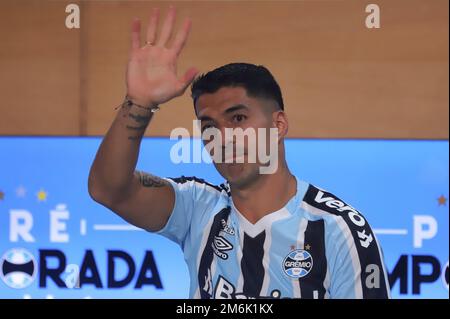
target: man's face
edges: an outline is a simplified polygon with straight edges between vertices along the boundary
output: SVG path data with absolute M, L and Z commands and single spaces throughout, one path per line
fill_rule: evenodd
M 201 123 L 201 132 L 214 127 L 221 133 L 222 156 L 220 161 L 214 161 L 214 165 L 219 172 L 230 184 L 242 187 L 249 184 L 257 178 L 260 173 L 259 169 L 261 165 L 258 159 L 258 128 L 266 128 L 266 146 L 269 143 L 268 132 L 270 128 L 276 128 L 273 115 L 277 110 L 275 102 L 266 99 L 249 97 L 246 92 L 245 88 L 239 87 L 223 87 L 214 93 L 209 93 L 203 94 L 198 98 L 195 106 L 196 110 L 197 116 Z M 247 132 L 252 131 L 256 132 L 256 145 L 248 138 L 243 139 L 244 143 L 240 143 L 237 138 L 227 139 L 225 131 L 226 127 L 233 129 L 240 128 L 243 130 L 250 128 Z M 230 148 L 230 143 L 233 144 L 233 163 L 225 162 L 226 155 L 225 148 L 227 144 Z M 243 157 L 244 163 L 237 163 L 236 154 L 239 147 L 244 155 Z M 256 162 L 249 159 L 249 147 L 256 151 Z M 204 140 L 205 145 L 212 141 L 210 140 Z M 270 148 L 266 147 L 267 153 Z

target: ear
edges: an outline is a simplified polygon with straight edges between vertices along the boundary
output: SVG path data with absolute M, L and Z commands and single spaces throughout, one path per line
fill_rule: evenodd
M 279 110 L 272 113 L 273 120 L 274 126 L 278 128 L 278 130 L 279 140 L 280 140 L 286 136 L 288 132 L 288 121 L 287 116 L 285 112 L 281 110 Z

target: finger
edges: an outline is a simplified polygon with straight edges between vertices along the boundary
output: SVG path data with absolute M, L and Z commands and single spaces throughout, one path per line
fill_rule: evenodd
M 146 41 L 149 43 L 155 43 L 156 37 L 156 31 L 158 23 L 159 17 L 159 8 L 154 8 L 152 11 L 148 24 L 147 29 Z
M 161 36 L 158 42 L 159 47 L 160 46 L 165 46 L 167 43 L 171 35 L 175 19 L 176 12 L 175 7 L 171 6 L 170 6 L 165 20 L 163 24 L 161 32 Z
M 140 46 L 140 32 L 141 26 L 140 21 L 138 18 L 134 18 L 132 22 L 131 33 L 131 45 L 132 49 L 138 49 Z
M 192 23 L 190 19 L 185 19 L 185 20 L 182 27 L 178 32 L 174 40 L 172 47 L 178 56 L 179 55 L 185 44 L 189 34 L 191 27 Z
M 192 83 L 196 76 L 199 72 L 195 67 L 190 67 L 181 78 L 179 81 L 178 91 L 181 96 L 188 86 Z

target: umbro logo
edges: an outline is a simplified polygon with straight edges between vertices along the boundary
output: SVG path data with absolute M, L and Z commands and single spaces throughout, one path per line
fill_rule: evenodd
M 225 260 L 228 259 L 228 254 L 224 252 L 234 249 L 233 248 L 233 245 L 223 237 L 221 236 L 215 236 L 212 245 L 214 252 L 217 256 Z
M 222 228 L 221 231 L 226 233 L 230 235 L 235 235 L 235 233 L 234 226 L 233 228 L 230 224 L 229 226 L 225 220 L 226 219 L 221 219 L 221 224 Z

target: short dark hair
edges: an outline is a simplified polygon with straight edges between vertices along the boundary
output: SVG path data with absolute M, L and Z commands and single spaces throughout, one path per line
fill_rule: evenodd
M 257 65 L 246 63 L 230 63 L 203 74 L 195 79 L 191 87 L 191 95 L 195 109 L 195 104 L 200 95 L 207 93 L 213 93 L 223 87 L 244 87 L 248 96 L 271 99 L 277 102 L 281 110 L 284 110 L 284 105 L 280 87 L 273 76 L 268 69 L 261 65 Z

